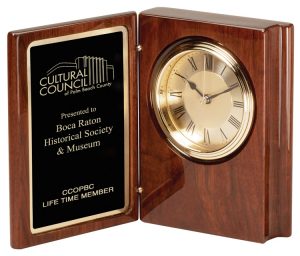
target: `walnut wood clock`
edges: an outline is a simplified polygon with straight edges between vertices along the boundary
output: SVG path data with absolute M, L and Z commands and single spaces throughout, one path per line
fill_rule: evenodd
M 140 200 L 140 219 L 146 222 L 259 242 L 263 242 L 276 236 L 289 236 L 291 231 L 292 108 L 293 62 L 293 24 L 166 8 L 156 8 L 139 13 L 139 40 L 136 39 L 136 16 L 134 12 L 12 32 L 8 34 L 10 147 L 11 239 L 13 248 L 21 248 L 128 222 L 138 220 L 138 201 Z M 138 154 L 140 163 L 138 170 Z

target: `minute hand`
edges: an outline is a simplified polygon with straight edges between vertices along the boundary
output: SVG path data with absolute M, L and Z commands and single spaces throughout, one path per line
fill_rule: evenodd
M 234 89 L 240 85 L 238 84 L 239 83 L 235 84 L 229 88 L 219 93 L 211 95 L 208 95 L 206 96 L 208 100 L 210 100 L 217 97 L 218 96 L 228 92 Z

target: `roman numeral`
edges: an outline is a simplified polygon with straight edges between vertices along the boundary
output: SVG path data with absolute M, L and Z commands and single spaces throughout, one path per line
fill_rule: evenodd
M 190 132 L 192 135 L 194 133 L 195 125 L 193 121 L 191 120 L 186 129 L 186 132 Z
M 237 120 L 234 116 L 233 117 L 232 114 L 228 120 L 229 123 L 233 125 L 236 129 L 239 129 L 241 124 L 241 122 Z
M 207 128 L 204 128 L 204 143 L 209 144 L 210 144 L 210 139 L 209 132 Z
M 170 96 L 182 98 L 182 92 L 180 91 L 172 91 L 174 92 L 170 92 Z
M 223 130 L 222 129 L 221 127 L 220 130 L 220 131 L 223 136 L 226 140 L 228 139 Z
M 212 55 L 206 54 L 204 56 L 204 60 L 205 70 L 212 70 L 212 63 L 213 65 L 212 60 Z
M 162 90 L 161 88 L 159 91 L 160 94 L 163 94 L 164 92 L 163 88 Z
M 188 58 L 188 60 L 194 70 L 194 71 L 198 70 L 198 69 L 193 57 L 189 57 L 191 58 Z
M 173 110 L 173 111 L 176 116 L 177 119 L 180 119 L 185 113 L 185 111 L 184 106 L 180 106 L 176 108 Z
M 233 106 L 239 108 L 244 108 L 244 102 L 237 101 L 233 101 Z
M 222 76 L 224 72 L 227 67 L 225 64 L 222 70 L 221 69 L 220 75 Z
M 178 107 L 173 110 L 174 112 L 174 114 L 178 114 L 184 111 L 184 106 L 182 105 Z

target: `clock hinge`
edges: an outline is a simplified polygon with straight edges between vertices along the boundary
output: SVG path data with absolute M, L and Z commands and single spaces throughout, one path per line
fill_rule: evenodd
M 143 188 L 140 186 L 138 186 L 136 190 L 136 191 L 140 196 L 143 192 Z M 139 54 L 141 52 L 143 48 L 142 47 L 140 44 L 137 44 L 136 46 L 136 50 Z M 139 183 L 140 185 L 140 177 L 138 177 Z M 140 170 L 140 169 L 138 166 L 138 170 Z M 139 164 L 137 165 L 139 166 Z

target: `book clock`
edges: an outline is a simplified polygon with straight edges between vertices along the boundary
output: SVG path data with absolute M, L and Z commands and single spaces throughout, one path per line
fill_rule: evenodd
M 13 248 L 21 248 L 137 220 L 139 204 L 141 221 L 259 242 L 278 236 L 289 236 L 291 232 L 291 189 L 293 58 L 293 24 L 166 8 L 155 8 L 139 14 L 139 37 L 137 41 L 137 18 L 134 12 L 120 14 L 12 32 L 8 33 L 10 173 L 11 219 L 11 242 Z

